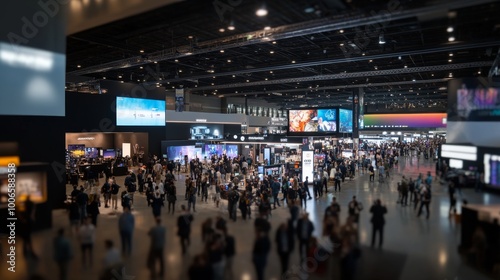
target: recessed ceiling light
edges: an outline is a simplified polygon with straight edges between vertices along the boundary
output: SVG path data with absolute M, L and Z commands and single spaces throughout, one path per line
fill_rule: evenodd
M 214 86 L 214 83 L 211 83 L 212 86 Z
M 274 54 L 274 51 L 270 51 L 270 54 Z
M 140 82 L 140 79 L 138 79 L 137 82 Z
M 81 68 L 81 65 L 77 65 L 77 68 Z
M 233 75 L 231 76 L 234 78 L 237 76 Z
M 193 87 L 195 87 L 199 86 L 195 84 L 195 86 Z
M 177 59 L 173 60 L 176 62 L 179 62 L 179 60 Z
M 270 30 L 272 28 L 269 26 L 267 26 L 263 29 L 266 30 Z
M 247 84 L 249 81 L 250 80 L 246 80 Z
M 411 81 L 415 82 L 417 80 L 415 78 Z
M 266 16 L 268 13 L 267 9 L 264 7 L 259 8 L 256 12 L 256 15 L 260 17 Z
M 447 32 L 450 33 L 454 31 L 454 28 L 451 26 L 450 25 L 447 29 Z
M 452 62 L 452 59 L 449 59 L 448 62 Z
M 273 40 L 272 44 L 276 44 L 278 42 L 274 41 Z
M 481 70 L 479 70 L 478 72 L 479 76 L 481 74 Z
M 214 79 L 217 77 L 213 76 L 213 80 Z
M 403 58 L 400 56 L 398 56 L 398 59 L 401 60 Z
M 338 31 L 340 32 L 338 33 L 344 33 L 344 30 L 342 29 Z
M 140 66 L 140 69 L 143 69 L 143 66 Z
M 232 24 L 231 24 L 226 28 L 231 31 L 235 30 L 235 26 Z
M 434 76 L 433 72 L 431 75 L 432 76 Z
M 123 77 L 120 75 L 117 77 L 120 79 Z
M 188 39 L 193 39 L 193 36 L 190 35 L 189 37 L 188 35 Z
M 344 43 L 340 43 L 340 46 L 344 46 Z
M 297 62 L 294 60 L 293 59 L 291 63 L 292 63 L 292 64 Z
M 220 28 L 219 31 L 219 32 L 223 33 L 221 32 L 225 32 L 225 29 L 224 28 Z
M 119 81 L 122 83 L 124 83 L 124 81 Z
M 172 86 L 173 90 L 175 87 L 176 86 Z
M 268 79 L 269 78 L 265 78 L 266 82 Z
M 157 64 L 157 61 L 154 61 L 155 64 Z
M 144 53 L 144 49 L 143 51 L 141 48 L 140 53 Z
M 230 63 L 233 61 L 229 59 L 228 58 L 227 62 Z
M 455 37 L 454 36 L 450 36 L 448 39 L 449 42 L 451 42 L 455 41 Z
M 365 53 L 363 51 L 362 56 L 365 56 Z
M 273 72 L 274 71 L 270 71 L 268 72 L 272 74 Z
M 453 55 L 453 53 L 449 53 L 449 56 L 452 57 Z
M 220 53 L 224 53 L 225 51 L 224 50 L 220 50 Z
M 404 68 L 407 68 L 407 65 L 404 65 Z
M 374 61 L 370 59 L 369 62 L 370 63 L 372 63 Z
M 103 77 L 103 79 L 106 79 L 106 77 Z

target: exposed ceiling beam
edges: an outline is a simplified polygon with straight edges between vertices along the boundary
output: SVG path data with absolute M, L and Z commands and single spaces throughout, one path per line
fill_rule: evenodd
M 336 30 L 365 26 L 379 25 L 384 22 L 400 20 L 410 18 L 424 14 L 434 13 L 437 9 L 446 11 L 495 2 L 497 0 L 478 0 L 474 1 L 466 0 L 459 0 L 457 1 L 441 1 L 426 7 L 405 10 L 405 9 L 384 13 L 376 14 L 368 17 L 348 18 L 346 16 L 340 17 L 333 17 L 273 28 L 267 31 L 263 30 L 255 31 L 199 43 L 195 48 L 191 45 L 186 45 L 167 49 L 151 53 L 146 56 L 138 56 L 106 63 L 74 71 L 67 73 L 70 75 L 84 75 L 138 66 L 150 63 L 200 54 L 249 45 L 269 42 L 271 40 L 279 40 L 303 36 Z
M 195 92 L 197 91 L 234 88 L 271 85 L 276 84 L 281 84 L 301 82 L 318 81 L 341 79 L 358 78 L 362 77 L 363 78 L 377 76 L 396 75 L 435 71 L 446 71 L 471 68 L 487 67 L 492 65 L 492 61 L 479 61 L 477 62 L 462 63 L 431 66 L 415 67 L 393 69 L 347 73 L 332 74 L 326 75 L 318 75 L 305 77 L 289 78 L 264 81 L 260 81 L 244 83 L 237 83 L 191 88 L 191 91 Z

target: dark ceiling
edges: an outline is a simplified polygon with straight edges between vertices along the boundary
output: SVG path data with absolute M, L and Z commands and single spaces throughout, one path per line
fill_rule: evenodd
M 353 91 L 363 87 L 366 103 L 393 106 L 435 107 L 438 111 L 446 107 L 447 79 L 462 77 L 487 76 L 496 57 L 500 46 L 500 2 L 490 0 L 473 1 L 349 0 L 266 0 L 267 16 L 260 17 L 255 14 L 263 1 L 239 0 L 194 1 L 189 0 L 69 36 L 67 40 L 67 63 L 68 81 L 83 75 L 97 84 L 100 79 L 118 80 L 126 82 L 154 84 L 167 90 L 183 87 L 193 94 L 261 98 L 285 108 L 309 106 L 348 105 Z M 230 23 L 234 24 L 235 30 L 227 30 Z

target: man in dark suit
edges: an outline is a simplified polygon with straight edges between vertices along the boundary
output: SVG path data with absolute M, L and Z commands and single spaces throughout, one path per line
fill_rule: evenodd
M 377 199 L 374 204 L 370 209 L 370 213 L 372 213 L 372 217 L 371 222 L 373 225 L 372 238 L 372 242 L 371 246 L 374 247 L 375 245 L 376 233 L 379 232 L 379 247 L 382 247 L 383 241 L 383 229 L 385 224 L 385 220 L 384 216 L 387 212 L 387 211 L 386 207 L 381 204 L 381 200 Z
M 309 219 L 309 214 L 305 213 L 302 218 L 298 221 L 296 231 L 299 241 L 301 261 L 305 261 L 309 247 L 310 238 L 312 237 L 312 234 L 314 230 L 314 225 Z

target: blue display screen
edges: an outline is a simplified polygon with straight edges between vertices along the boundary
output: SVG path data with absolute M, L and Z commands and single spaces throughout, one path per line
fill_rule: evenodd
M 116 126 L 165 126 L 165 101 L 163 100 L 142 99 L 122 97 L 117 97 L 116 102 Z
M 344 109 L 340 109 L 339 112 L 339 125 L 340 127 L 339 132 L 344 133 L 352 133 L 353 127 L 353 120 L 352 110 Z

